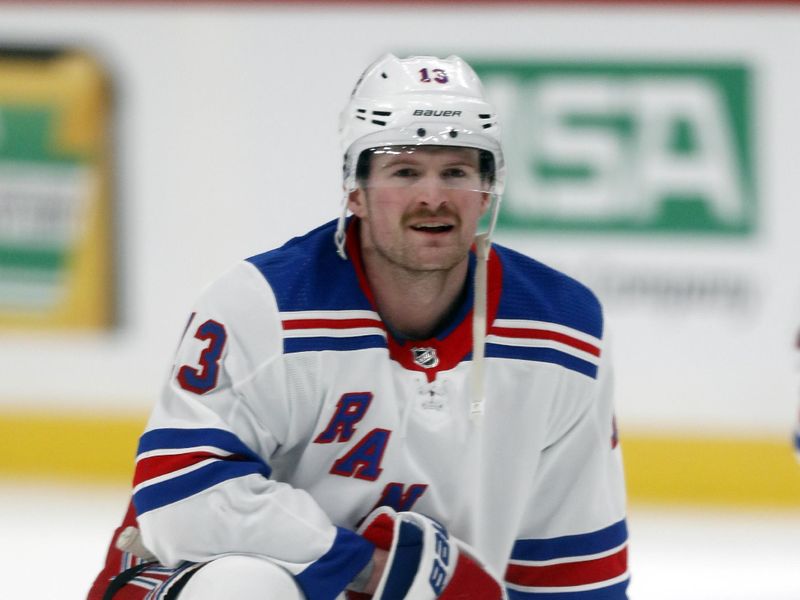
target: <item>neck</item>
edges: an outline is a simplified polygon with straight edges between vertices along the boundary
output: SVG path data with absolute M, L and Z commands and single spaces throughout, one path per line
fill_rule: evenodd
M 372 249 L 362 249 L 362 258 L 366 276 L 372 291 L 379 314 L 392 330 L 410 339 L 426 339 L 432 336 L 455 310 L 461 298 L 467 276 L 469 261 L 467 257 L 451 269 L 432 271 L 411 271 L 400 266 L 389 263 Z

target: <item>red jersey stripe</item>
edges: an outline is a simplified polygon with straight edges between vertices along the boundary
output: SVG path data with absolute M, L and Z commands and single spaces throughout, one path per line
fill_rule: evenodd
M 290 319 L 281 321 L 285 330 L 309 329 L 340 329 L 363 328 L 367 327 L 385 329 L 383 324 L 380 320 L 366 318 L 344 319 Z
M 210 458 L 224 458 L 217 454 L 206 451 L 193 452 L 171 455 L 152 456 L 139 460 L 137 464 L 134 479 L 134 486 L 158 477 L 169 474 L 194 465 Z M 227 459 L 236 458 L 231 456 L 223 457 Z
M 613 554 L 594 559 L 537 566 L 514 564 L 509 564 L 506 574 L 506 578 L 509 583 L 529 587 L 565 587 L 585 585 L 610 580 L 624 574 L 627 569 L 627 546 Z
M 596 346 L 563 333 L 542 329 L 511 328 L 505 327 L 492 327 L 489 333 L 491 335 L 506 337 L 528 339 L 539 339 L 555 341 L 562 343 L 599 357 L 600 355 L 600 349 Z

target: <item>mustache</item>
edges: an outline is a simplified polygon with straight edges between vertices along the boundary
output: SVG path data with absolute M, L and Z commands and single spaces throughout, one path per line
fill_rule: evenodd
M 447 218 L 457 225 L 460 224 L 461 220 L 457 212 L 446 205 L 443 205 L 434 210 L 424 207 L 420 207 L 413 209 L 403 216 L 403 222 L 406 224 L 411 221 L 423 220 L 429 218 Z

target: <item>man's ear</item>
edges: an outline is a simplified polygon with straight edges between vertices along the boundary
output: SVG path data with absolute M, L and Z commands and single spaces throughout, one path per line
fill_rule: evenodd
M 350 192 L 348 196 L 348 208 L 354 215 L 360 218 L 364 218 L 366 215 L 366 210 L 365 193 L 362 188 L 358 188 Z

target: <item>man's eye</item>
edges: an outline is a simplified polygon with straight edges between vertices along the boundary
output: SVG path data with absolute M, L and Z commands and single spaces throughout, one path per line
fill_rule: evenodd
M 467 176 L 467 173 L 463 168 L 451 168 L 444 170 L 443 176 L 447 178 L 462 178 Z
M 393 172 L 393 176 L 403 178 L 408 178 L 415 177 L 417 174 L 415 170 L 410 168 L 401 168 L 397 169 Z

